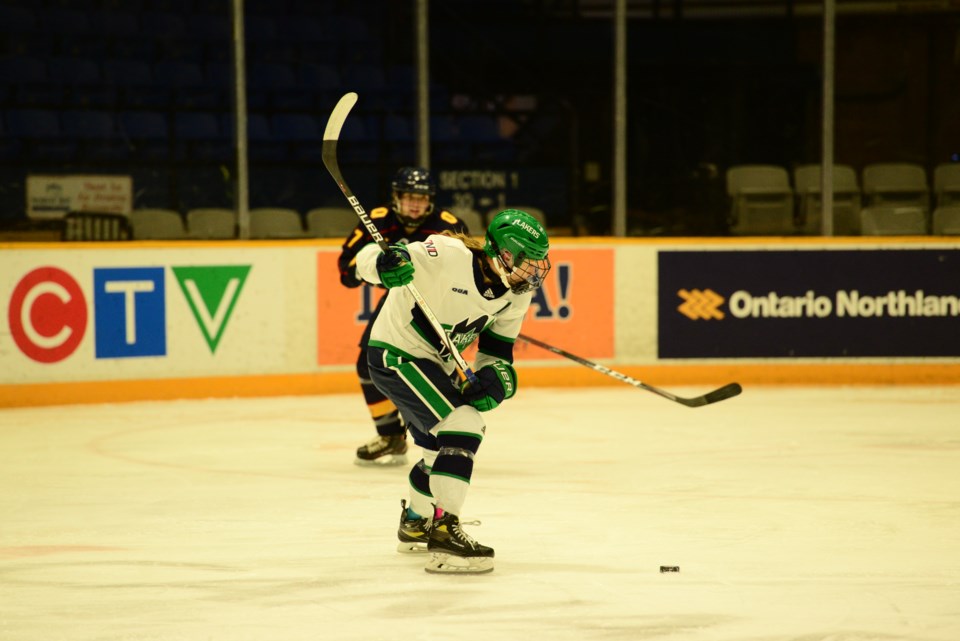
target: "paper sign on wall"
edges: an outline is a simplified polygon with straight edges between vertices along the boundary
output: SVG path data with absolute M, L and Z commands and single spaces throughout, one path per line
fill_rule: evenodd
M 86 211 L 106 213 L 129 214 L 132 208 L 132 177 L 122 175 L 29 175 L 27 179 L 26 190 L 28 218 L 39 220 L 61 219 L 69 211 Z

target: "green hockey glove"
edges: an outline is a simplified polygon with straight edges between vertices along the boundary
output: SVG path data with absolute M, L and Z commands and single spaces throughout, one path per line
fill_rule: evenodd
M 376 268 L 382 284 L 387 288 L 393 288 L 407 285 L 413 280 L 415 268 L 406 249 L 400 245 L 392 245 L 387 252 L 383 252 L 377 257 Z
M 517 385 L 517 376 L 514 367 L 509 363 L 502 361 L 485 366 L 476 372 L 478 381 L 474 384 L 465 381 L 460 390 L 462 398 L 478 410 L 482 412 L 489 411 L 499 406 L 503 401 L 512 397 L 515 393 Z

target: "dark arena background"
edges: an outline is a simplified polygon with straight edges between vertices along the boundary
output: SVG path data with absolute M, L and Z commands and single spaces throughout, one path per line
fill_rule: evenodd
M 0 10 L 0 229 L 6 235 L 44 226 L 26 212 L 26 175 L 91 173 L 133 176 L 133 208 L 166 208 L 186 216 L 190 209 L 237 206 L 232 116 L 234 106 L 230 0 L 6 0 Z M 633 0 L 625 3 L 625 233 L 632 236 L 725 235 L 732 225 L 725 172 L 735 165 L 775 165 L 788 171 L 822 161 L 823 3 L 819 0 Z M 430 165 L 441 174 L 442 205 L 485 213 L 509 201 L 540 207 L 562 234 L 608 234 L 613 231 L 615 34 L 613 1 L 453 0 L 426 3 L 426 72 Z M 343 91 L 360 93 L 344 161 L 360 198 L 372 202 L 385 198 L 388 180 L 397 166 L 417 161 L 417 2 L 250 0 L 243 6 L 250 207 L 286 207 L 304 217 L 311 208 L 342 204 L 334 185 L 318 179 L 318 141 L 327 114 Z M 851 166 L 858 175 L 873 163 L 912 163 L 924 168 L 931 193 L 936 166 L 960 160 L 960 88 L 958 84 L 960 8 L 951 0 L 837 0 L 834 36 L 834 163 Z

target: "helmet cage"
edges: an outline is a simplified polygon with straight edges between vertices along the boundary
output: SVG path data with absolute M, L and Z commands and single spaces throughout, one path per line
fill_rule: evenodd
M 399 170 L 391 183 L 393 208 L 401 222 L 408 227 L 415 227 L 420 225 L 426 217 L 432 213 L 434 206 L 432 199 L 437 191 L 429 170 L 421 167 L 404 167 Z M 401 202 L 403 194 L 418 194 L 428 196 L 428 202 L 423 214 L 418 218 L 412 218 L 404 211 Z
M 523 252 L 519 253 L 515 259 L 509 250 L 499 250 L 494 261 L 498 272 L 504 285 L 510 288 L 513 293 L 521 294 L 540 287 L 548 274 L 552 266 L 549 257 L 538 259 L 525 258 Z

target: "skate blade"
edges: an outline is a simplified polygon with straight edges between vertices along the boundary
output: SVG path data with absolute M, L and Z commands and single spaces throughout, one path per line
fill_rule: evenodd
M 357 466 L 366 467 L 393 467 L 407 464 L 407 458 L 405 454 L 401 454 L 399 455 L 387 455 L 379 457 L 375 459 L 362 459 L 357 457 L 354 461 Z
M 425 567 L 425 572 L 439 574 L 479 574 L 492 572 L 494 568 L 494 557 L 461 557 L 444 553 L 431 553 Z
M 417 542 L 399 542 L 396 548 L 398 552 L 405 554 L 422 554 L 427 552 L 427 545 L 425 542 L 421 543 Z

